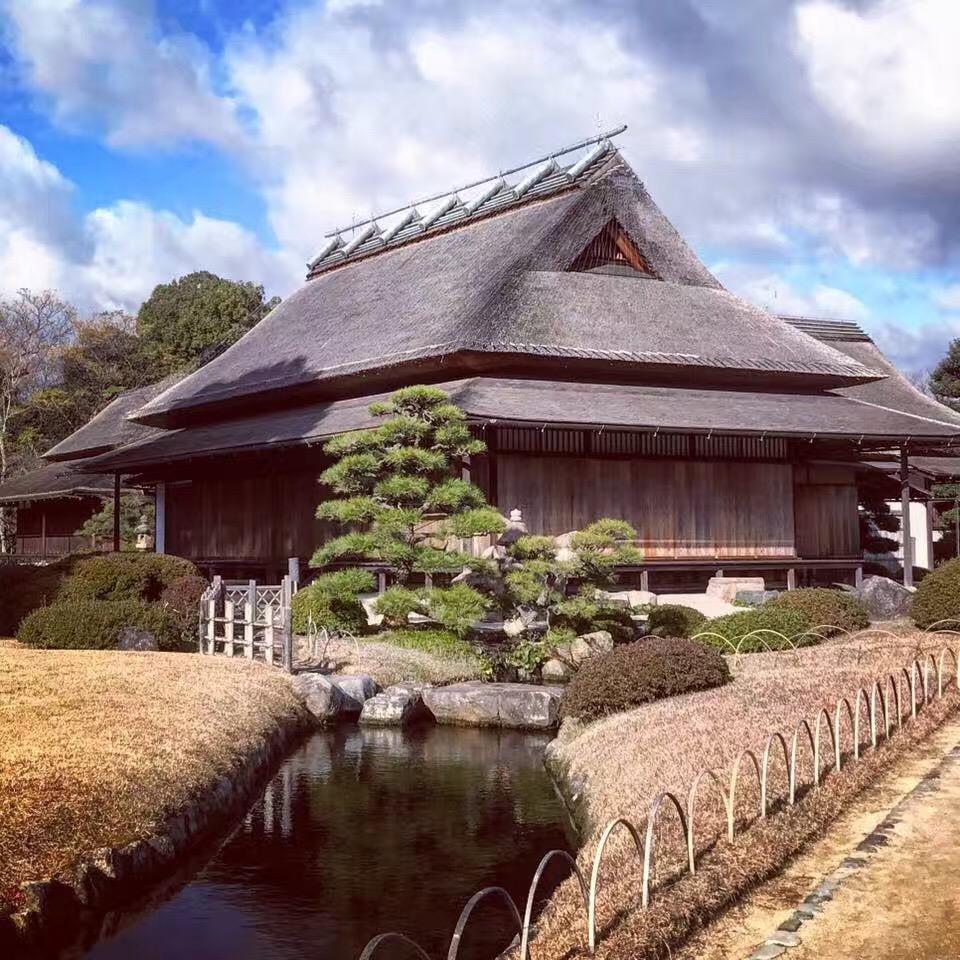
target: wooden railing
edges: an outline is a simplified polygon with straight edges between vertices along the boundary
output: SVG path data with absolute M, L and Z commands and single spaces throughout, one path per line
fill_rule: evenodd
M 289 575 L 278 585 L 260 585 L 255 581 L 227 582 L 216 576 L 200 601 L 198 642 L 200 654 L 240 656 L 280 666 L 289 672 L 293 671 L 293 638 L 291 602 L 296 587 Z

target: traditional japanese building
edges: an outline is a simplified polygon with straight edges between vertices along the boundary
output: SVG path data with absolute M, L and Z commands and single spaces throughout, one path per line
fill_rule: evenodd
M 150 433 L 85 461 L 87 470 L 114 473 L 157 489 L 159 546 L 226 575 L 269 575 L 286 567 L 287 557 L 307 558 L 328 531 L 314 517 L 326 437 L 371 424 L 369 402 L 404 384 L 435 383 L 466 411 L 489 450 L 470 465 L 471 476 L 503 511 L 519 507 L 530 531 L 561 534 L 601 517 L 621 517 L 636 526 L 646 562 L 636 573 L 657 590 L 669 580 L 696 579 L 717 571 L 762 570 L 772 583 L 853 577 L 861 561 L 856 471 L 879 452 L 943 456 L 960 441 L 960 416 L 918 393 L 855 325 L 777 317 L 727 291 L 685 243 L 607 136 L 492 178 L 330 234 L 308 270 L 306 283 L 226 352 L 128 413 L 132 422 Z M 52 449 L 51 460 L 96 448 L 97 430 Z

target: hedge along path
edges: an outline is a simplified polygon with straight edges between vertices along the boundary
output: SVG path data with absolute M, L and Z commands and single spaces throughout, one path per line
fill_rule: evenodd
M 735 844 L 737 837 L 737 788 L 743 763 L 757 775 L 760 796 L 758 820 L 763 821 L 769 814 L 770 762 L 772 753 L 782 755 L 789 789 L 782 805 L 792 807 L 797 801 L 798 770 L 797 759 L 797 734 L 812 731 L 806 718 L 800 720 L 790 750 L 784 736 L 777 731 L 768 735 L 761 762 L 749 747 L 740 752 L 731 770 L 729 791 L 724 792 L 722 778 L 712 767 L 701 770 L 691 782 L 686 807 L 670 790 L 659 790 L 648 807 L 642 839 L 640 826 L 624 815 L 615 817 L 604 826 L 593 855 L 589 891 L 584 891 L 584 879 L 575 860 L 563 851 L 551 851 L 542 859 L 531 883 L 523 919 L 509 894 L 502 887 L 487 887 L 475 893 L 461 912 L 447 954 L 447 960 L 457 960 L 460 944 L 474 906 L 491 895 L 505 902 L 520 932 L 520 960 L 528 960 L 533 908 L 536 892 L 546 866 L 554 857 L 567 860 L 586 899 L 587 951 L 593 955 L 606 928 L 598 922 L 597 898 L 608 841 L 618 828 L 630 837 L 642 872 L 640 910 L 649 909 L 653 879 L 652 865 L 659 848 L 664 845 L 664 837 L 656 831 L 661 810 L 670 811 L 682 834 L 687 872 L 695 876 L 697 871 L 696 822 L 696 794 L 701 783 L 709 778 L 719 790 L 727 820 L 727 844 Z M 811 790 L 816 790 L 820 782 L 819 735 L 824 718 L 831 738 L 837 774 L 842 770 L 844 754 L 856 763 L 861 757 L 861 706 L 868 708 L 870 736 L 869 749 L 878 749 L 876 706 L 882 707 L 887 740 L 890 736 L 887 701 L 879 678 L 869 683 L 869 694 L 859 685 L 852 706 L 848 697 L 842 695 L 836 702 L 833 725 L 826 710 L 818 711 L 812 736 L 813 760 Z M 942 700 L 945 676 L 942 664 L 946 663 L 948 651 L 954 662 L 953 686 L 960 691 L 957 650 L 944 646 L 937 653 L 913 659 L 904 670 L 909 680 L 911 704 L 910 720 L 916 719 L 920 702 L 925 706 L 931 702 L 932 680 L 928 680 L 931 661 L 936 668 L 937 698 Z M 368 943 L 361 955 L 361 960 L 371 960 L 380 943 L 403 934 L 381 934 Z M 846 753 L 842 750 L 842 717 L 847 716 L 852 741 Z M 421 957 L 425 953 L 412 941 Z M 896 697 L 898 716 L 900 720 L 899 697 Z M 749 827 L 749 818 L 741 827 Z

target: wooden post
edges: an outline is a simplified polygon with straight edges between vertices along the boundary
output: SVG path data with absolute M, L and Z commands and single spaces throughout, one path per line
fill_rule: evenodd
M 165 554 L 166 504 L 166 484 L 162 482 L 156 484 L 155 493 L 155 540 L 154 549 L 157 554 Z
M 299 585 L 300 579 L 300 562 L 299 557 L 290 557 L 288 560 L 288 576 L 295 588 Z
M 257 608 L 257 589 L 256 580 L 252 579 L 248 581 L 247 596 L 247 603 L 251 605 L 254 616 L 246 619 L 255 619 Z
M 114 472 L 114 479 L 113 506 L 113 552 L 119 552 L 121 548 L 120 525 L 121 506 L 120 502 L 121 496 L 121 476 L 119 472 Z
M 264 611 L 264 620 L 265 624 L 264 633 L 264 656 L 267 664 L 272 665 L 274 661 L 275 627 L 274 622 L 274 608 L 272 604 L 267 604 Z
M 643 570 L 640 575 L 640 586 L 642 591 L 649 592 L 649 570 Z
M 251 604 L 248 599 L 244 604 L 244 638 L 245 654 L 248 659 L 254 659 L 254 624 L 256 609 L 255 604 Z
M 905 587 L 913 587 L 913 570 L 914 554 L 911 535 L 911 526 L 910 509 L 911 501 L 908 454 L 906 444 L 900 447 L 901 514 L 901 532 L 903 547 L 903 583 Z
M 387 577 L 385 571 L 380 571 L 377 575 L 377 590 L 379 595 L 382 595 L 387 590 Z
M 46 513 L 45 508 L 42 508 L 41 517 L 41 554 L 42 558 L 46 558 Z
M 234 656 L 234 628 L 235 606 L 233 601 L 227 600 L 224 605 L 224 653 L 228 656 Z
M 207 630 L 208 653 L 211 654 L 215 653 L 216 628 L 216 600 L 210 600 L 208 603 L 206 632 Z
M 291 605 L 292 601 L 292 584 L 289 577 L 284 577 L 281 587 L 281 601 L 282 607 L 281 612 L 282 622 L 283 654 L 283 667 L 288 673 L 293 673 L 293 638 Z
M 787 590 L 796 590 L 796 572 L 795 568 L 787 568 Z
M 863 580 L 863 566 L 858 566 L 855 570 L 855 586 L 858 588 L 862 586 Z

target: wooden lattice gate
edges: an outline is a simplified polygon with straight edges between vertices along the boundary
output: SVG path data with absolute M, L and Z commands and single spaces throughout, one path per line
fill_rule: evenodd
M 293 637 L 291 604 L 296 585 L 288 575 L 279 585 L 261 585 L 252 580 L 241 583 L 224 581 L 217 576 L 202 596 L 200 604 L 198 636 L 200 654 L 240 656 L 280 666 L 289 672 L 293 671 Z

